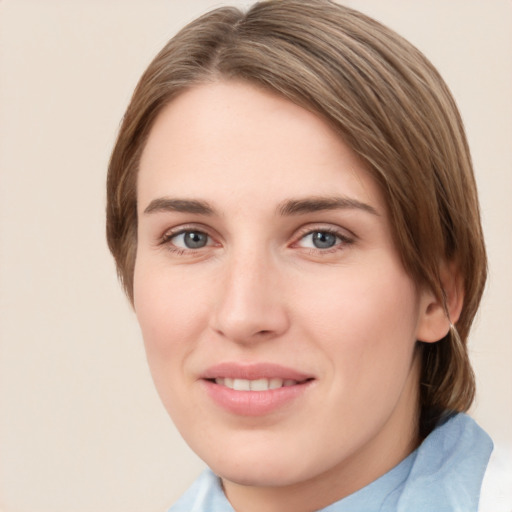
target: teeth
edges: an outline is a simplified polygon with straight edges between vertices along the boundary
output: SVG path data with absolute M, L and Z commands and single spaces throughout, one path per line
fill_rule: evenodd
M 282 387 L 283 384 L 283 380 L 282 379 L 274 378 L 269 380 L 269 389 L 276 389 Z
M 242 379 L 220 378 L 215 379 L 216 384 L 238 391 L 266 391 L 295 385 L 299 383 L 295 380 L 289 379 L 284 380 L 277 378 L 270 378 L 272 379 L 263 378 L 254 380 Z
M 243 379 L 234 379 L 233 384 L 233 389 L 239 391 L 249 391 L 250 389 L 250 381 Z
M 269 383 L 268 379 L 261 378 L 263 379 L 260 379 L 251 381 L 247 381 L 250 385 L 250 390 L 255 391 L 265 391 L 269 389 Z

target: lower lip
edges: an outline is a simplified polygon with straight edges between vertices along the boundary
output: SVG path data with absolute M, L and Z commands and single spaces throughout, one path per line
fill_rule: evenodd
M 238 391 L 215 383 L 209 380 L 201 380 L 209 396 L 217 405 L 231 413 L 243 416 L 261 416 L 266 415 L 281 409 L 292 403 L 298 398 L 303 395 L 310 386 L 313 381 L 307 381 L 295 385 L 283 387 L 266 391 Z

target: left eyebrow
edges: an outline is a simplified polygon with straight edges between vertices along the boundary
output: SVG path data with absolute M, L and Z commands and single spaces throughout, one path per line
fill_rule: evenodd
M 283 216 L 299 215 L 309 213 L 326 210 L 351 209 L 358 209 L 374 215 L 379 215 L 376 209 L 372 206 L 355 199 L 347 197 L 311 197 L 302 199 L 292 199 L 282 202 L 277 208 L 277 212 Z
M 144 213 L 148 214 L 156 212 L 174 211 L 179 212 L 206 215 L 214 215 L 214 209 L 206 202 L 197 200 L 181 199 L 163 197 L 152 200 L 149 205 L 145 208 Z

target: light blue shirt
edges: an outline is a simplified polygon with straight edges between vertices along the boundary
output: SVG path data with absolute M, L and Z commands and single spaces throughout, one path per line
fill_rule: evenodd
M 493 448 L 491 438 L 466 414 L 457 414 L 452 416 L 434 430 L 413 453 L 384 475 L 360 490 L 323 509 L 318 512 L 477 512 L 481 485 L 486 467 Z M 168 512 L 235 512 L 223 493 L 219 478 L 207 469 Z

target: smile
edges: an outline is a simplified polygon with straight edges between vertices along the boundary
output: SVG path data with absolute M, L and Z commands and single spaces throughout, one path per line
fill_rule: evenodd
M 292 379 L 270 378 L 271 379 L 263 378 L 253 380 L 233 378 L 216 378 L 215 383 L 233 390 L 240 391 L 266 391 L 292 386 L 299 384 L 300 382 Z
M 232 362 L 225 362 L 211 367 L 202 373 L 199 380 L 209 400 L 216 406 L 229 413 L 237 416 L 254 417 L 264 416 L 293 407 L 300 406 L 301 400 L 316 381 L 314 376 L 291 368 L 269 363 L 257 363 L 247 364 Z

